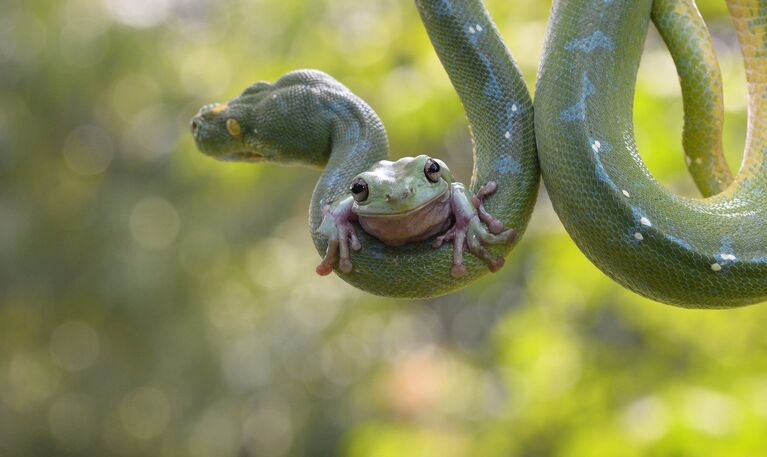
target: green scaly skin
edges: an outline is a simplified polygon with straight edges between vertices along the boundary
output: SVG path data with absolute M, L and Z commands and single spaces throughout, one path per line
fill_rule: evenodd
M 328 239 L 317 232 L 323 218 L 323 208 L 336 206 L 350 195 L 349 188 L 352 179 L 388 156 L 388 143 L 383 124 L 371 108 L 330 76 L 317 71 L 297 71 L 284 76 L 274 84 L 257 83 L 229 103 L 204 107 L 193 122 L 193 131 L 199 147 L 207 154 L 223 160 L 283 163 L 325 167 L 312 196 L 309 223 L 315 246 L 321 255 L 327 251 Z M 473 174 L 470 187 L 474 194 L 486 183 L 497 182 L 497 191 L 483 202 L 487 211 L 520 235 L 526 227 L 534 205 L 539 184 L 539 171 L 535 145 L 532 102 L 522 77 L 480 0 L 417 0 L 416 5 L 434 46 L 464 106 L 475 144 Z M 449 244 L 434 248 L 430 239 L 392 248 L 354 226 L 362 248 L 351 253 L 352 272 L 343 274 L 336 263 L 336 273 L 347 282 L 365 291 L 390 297 L 417 298 L 439 296 L 464 287 L 490 271 L 481 259 L 469 255 L 465 259 L 466 275 L 461 278 L 452 277 L 453 247 Z M 513 244 L 488 247 L 494 254 L 507 256 Z
M 705 197 L 715 195 L 726 189 L 734 179 L 725 159 L 722 144 L 722 138 L 724 114 L 721 73 L 711 36 L 693 0 L 654 0 L 652 10 L 652 19 L 666 43 L 675 62 L 680 79 L 683 97 L 685 122 L 683 134 L 683 143 L 687 168 L 701 193 Z
M 676 196 L 655 181 L 639 157 L 633 135 L 632 106 L 636 76 L 653 7 L 653 0 L 555 0 L 538 81 L 535 106 L 539 154 L 543 177 L 557 214 L 578 246 L 605 273 L 623 285 L 654 300 L 685 307 L 728 308 L 764 301 L 767 297 L 767 106 L 767 2 L 756 0 L 728 0 L 745 59 L 749 91 L 749 125 L 745 157 L 740 170 L 732 185 L 714 140 L 713 150 L 692 160 L 690 168 L 704 195 L 718 194 L 705 200 Z M 713 94 L 720 90 L 702 80 L 683 80 L 686 106 L 694 92 Z M 700 47 L 700 34 L 691 28 L 676 30 L 678 44 Z M 691 116 L 710 116 L 714 123 L 722 120 L 714 99 L 708 108 L 704 105 L 688 110 Z M 694 67 L 694 60 L 682 60 L 680 75 Z M 668 10 L 656 6 L 656 18 L 668 17 Z M 598 46 L 580 46 L 576 43 L 591 43 L 597 35 Z
M 543 172 L 553 204 L 571 236 L 591 260 L 616 281 L 650 298 L 686 307 L 725 308 L 763 301 L 767 292 L 767 256 L 764 229 L 766 218 L 764 189 L 767 172 L 764 133 L 765 20 L 767 6 L 756 0 L 729 0 L 747 63 L 750 97 L 749 139 L 745 159 L 735 183 L 721 153 L 722 109 L 721 78 L 710 38 L 693 0 L 555 0 L 538 87 L 536 128 Z M 373 110 L 332 78 L 320 72 L 301 71 L 288 74 L 275 84 L 258 83 L 231 102 L 203 109 L 196 125 L 198 143 L 205 153 L 224 160 L 265 161 L 325 167 L 311 203 L 310 224 L 318 252 L 324 253 L 328 243 L 316 234 L 324 205 L 334 205 L 346 196 L 350 179 L 387 155 L 388 146 L 383 126 Z M 537 193 L 538 173 L 533 137 L 531 104 L 520 76 L 480 0 L 432 0 L 415 2 L 436 49 L 464 104 L 476 143 L 473 191 L 483 182 L 498 181 L 499 191 L 486 205 L 506 226 L 524 231 Z M 631 109 L 634 83 L 647 27 L 652 16 L 679 67 L 685 108 L 684 144 L 689 172 L 706 199 L 678 198 L 655 181 L 640 160 L 633 138 Z M 392 248 L 357 230 L 364 248 L 353 256 L 354 272 L 340 275 L 353 285 L 373 293 L 397 297 L 426 297 L 444 294 L 469 284 L 487 271 L 478 259 L 468 258 L 469 275 L 459 280 L 449 276 L 450 248 L 433 251 L 426 242 Z M 511 246 L 495 250 L 505 256 Z

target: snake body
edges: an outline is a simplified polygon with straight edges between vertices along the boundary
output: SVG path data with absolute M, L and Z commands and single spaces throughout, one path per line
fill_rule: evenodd
M 746 60 L 750 99 L 747 151 L 739 174 L 734 179 L 723 158 L 721 143 L 723 110 L 721 80 L 711 40 L 693 0 L 554 0 L 534 106 L 521 76 L 481 0 L 416 0 L 416 6 L 436 51 L 463 104 L 475 144 L 472 190 L 491 180 L 498 184 L 498 192 L 484 204 L 506 226 L 523 233 L 533 208 L 539 183 L 539 165 L 555 210 L 574 241 L 594 264 L 622 285 L 655 300 L 686 307 L 728 308 L 766 300 L 767 292 L 767 111 L 767 3 L 763 0 L 728 0 Z M 371 107 L 330 76 L 315 70 L 289 73 L 274 84 L 258 83 L 227 104 L 205 107 L 197 119 L 204 119 L 204 133 L 193 123 L 194 134 L 205 151 L 220 158 L 294 163 L 325 167 L 312 196 L 309 222 L 315 246 L 322 256 L 329 242 L 317 233 L 325 209 L 348 197 L 351 178 L 388 156 L 388 140 L 382 123 Z M 671 193 L 654 179 L 640 158 L 633 136 L 632 115 L 634 85 L 648 26 L 651 20 L 657 25 L 678 67 L 685 106 L 684 142 L 688 168 L 705 199 L 684 198 Z M 362 249 L 352 254 L 353 272 L 338 274 L 352 285 L 375 294 L 396 297 L 431 297 L 457 290 L 488 272 L 479 259 L 467 258 L 468 275 L 458 280 L 450 275 L 451 248 L 434 249 L 428 240 L 390 248 L 357 227 Z M 512 246 L 493 248 L 496 254 L 507 255 Z M 216 117 L 226 111 L 229 120 Z
M 619 283 L 654 300 L 685 307 L 726 308 L 764 301 L 767 297 L 767 141 L 765 126 L 767 119 L 767 2 L 755 0 L 727 0 L 745 58 L 749 92 L 749 125 L 745 156 L 739 173 L 732 184 L 715 154 L 697 180 L 704 194 L 717 194 L 706 199 L 686 198 L 671 193 L 653 178 L 639 156 L 633 136 L 632 113 L 635 80 L 653 7 L 653 0 L 555 0 L 536 92 L 536 130 L 543 178 L 554 206 L 568 233 L 592 262 Z M 572 44 L 599 35 L 602 45 L 585 48 Z M 696 34 L 690 32 L 683 39 L 697 43 Z M 702 160 L 692 160 L 691 168 L 704 165 Z M 706 185 L 706 177 L 720 173 Z
M 203 107 L 192 123 L 192 130 L 199 147 L 207 154 L 224 160 L 261 161 L 324 167 L 315 189 L 310 206 L 309 224 L 314 244 L 321 255 L 327 251 L 328 239 L 319 232 L 326 208 L 331 208 L 350 196 L 350 184 L 354 177 L 389 156 L 387 136 L 383 124 L 372 108 L 335 79 L 320 71 L 302 70 L 289 73 L 273 84 L 258 82 L 230 102 Z M 473 174 L 470 187 L 473 193 L 486 183 L 497 183 L 497 191 L 484 201 L 485 208 L 505 226 L 521 235 L 525 230 L 534 206 L 540 180 L 534 133 L 532 99 L 520 73 L 481 1 L 419 0 L 416 5 L 431 40 L 463 104 L 475 144 Z M 466 286 L 489 271 L 484 262 L 473 256 L 465 257 L 466 274 L 460 278 L 452 277 L 453 248 L 447 243 L 435 249 L 432 239 L 399 246 L 387 246 L 357 225 L 354 229 L 362 248 L 351 253 L 352 271 L 344 272 L 335 263 L 335 271 L 342 279 L 363 290 L 383 296 L 415 298 L 439 296 Z M 507 255 L 513 244 L 488 247 L 496 255 Z
M 521 74 L 481 1 L 417 0 L 416 6 L 439 58 L 463 104 L 475 144 L 473 174 L 470 187 L 474 192 L 485 182 L 496 181 L 499 190 L 485 203 L 488 211 L 509 227 L 521 234 L 526 227 L 533 209 L 540 180 L 534 133 L 532 101 Z M 446 245 L 436 249 L 427 241 L 396 247 L 388 246 L 359 230 L 363 249 L 352 254 L 353 272 L 339 274 L 344 280 L 361 289 L 379 295 L 410 298 L 439 296 L 464 287 L 488 272 L 487 267 L 472 255 L 466 259 L 467 277 L 457 279 L 451 276 L 452 248 Z M 368 140 L 384 136 L 382 123 L 355 119 L 354 113 L 371 111 L 362 101 L 349 93 L 345 96 L 335 96 L 330 103 L 337 123 L 329 128 L 335 136 L 330 143 L 329 160 L 313 194 L 309 221 L 317 251 L 324 254 L 328 241 L 315 234 L 322 220 L 322 207 L 349 196 L 349 183 L 354 176 L 389 154 L 384 142 Z M 495 254 L 506 255 L 513 246 L 493 247 Z M 326 132 L 311 132 L 322 135 Z

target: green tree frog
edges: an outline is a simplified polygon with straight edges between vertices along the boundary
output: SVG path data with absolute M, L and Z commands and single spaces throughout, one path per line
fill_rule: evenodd
M 357 221 L 364 231 L 388 245 L 393 246 L 434 238 L 434 246 L 439 247 L 445 242 L 453 241 L 453 263 L 450 274 L 458 279 L 468 274 L 462 260 L 465 249 L 485 261 L 492 272 L 503 267 L 504 259 L 489 252 L 483 245 L 513 242 L 516 236 L 515 230 L 504 230 L 503 224 L 485 210 L 483 200 L 497 190 L 496 182 L 490 182 L 481 188 L 476 196 L 471 194 L 461 182 L 454 182 L 451 171 L 443 161 L 424 155 L 407 157 L 394 161 L 380 161 L 367 171 L 356 176 L 349 185 L 350 196 L 333 207 L 325 206 L 324 219 L 318 231 L 329 240 L 328 251 L 316 271 L 321 275 L 330 274 L 337 259 L 341 272 L 350 273 L 353 268 L 350 256 L 350 248 L 356 250 L 362 249 L 352 224 Z

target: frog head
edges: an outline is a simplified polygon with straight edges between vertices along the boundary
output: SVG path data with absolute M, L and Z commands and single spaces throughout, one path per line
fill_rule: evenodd
M 406 157 L 396 161 L 380 161 L 370 169 L 356 176 L 351 182 L 350 191 L 354 200 L 352 211 L 357 214 L 360 222 L 365 230 L 390 245 L 397 245 L 426 238 L 444 229 L 450 218 L 450 189 L 453 178 L 449 168 L 440 160 L 424 155 L 413 157 Z
M 371 216 L 383 216 L 410 212 L 445 196 L 452 181 L 452 174 L 444 162 L 425 155 L 414 157 L 406 157 L 396 161 L 379 161 L 369 170 L 360 174 L 352 180 L 350 190 L 354 199 L 354 210 L 358 215 Z

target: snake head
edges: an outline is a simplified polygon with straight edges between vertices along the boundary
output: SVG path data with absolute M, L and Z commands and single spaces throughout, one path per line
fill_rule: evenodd
M 264 135 L 259 134 L 259 122 L 264 116 L 264 108 L 261 104 L 271 91 L 271 85 L 264 82 L 258 82 L 249 87 L 239 96 L 227 102 L 221 103 L 215 103 L 203 106 L 191 122 L 191 129 L 198 148 L 205 154 L 217 159 L 227 161 L 237 161 L 260 162 L 275 156 L 277 148 L 269 144 Z
M 258 82 L 250 86 L 240 95 L 227 102 L 204 105 L 191 122 L 191 129 L 198 148 L 205 154 L 219 160 L 253 162 L 268 162 L 322 166 L 327 159 L 330 147 L 331 120 L 323 111 L 326 80 L 336 81 L 323 73 L 314 71 L 300 71 L 287 74 L 274 83 Z

